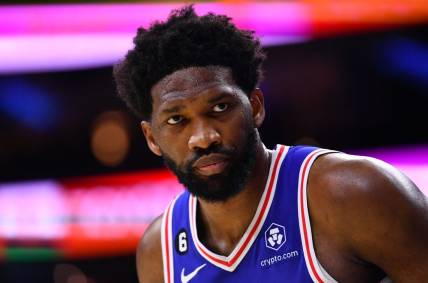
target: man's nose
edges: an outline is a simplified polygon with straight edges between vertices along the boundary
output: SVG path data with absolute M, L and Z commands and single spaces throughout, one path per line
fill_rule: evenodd
M 208 148 L 213 145 L 217 145 L 221 143 L 221 137 L 218 131 L 208 124 L 209 123 L 200 122 L 195 125 L 192 133 L 189 139 L 188 143 L 189 149 L 194 150 L 200 149 L 204 149 Z

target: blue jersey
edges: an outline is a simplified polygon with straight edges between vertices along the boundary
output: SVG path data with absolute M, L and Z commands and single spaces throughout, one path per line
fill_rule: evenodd
M 166 283 L 179 282 L 183 283 L 212 282 L 287 282 L 291 283 L 320 282 L 336 282 L 322 267 L 317 259 L 314 249 L 308 211 L 306 191 L 307 180 L 311 166 L 316 158 L 321 155 L 332 151 L 310 147 L 299 146 L 293 147 L 278 145 L 273 153 L 269 174 L 266 185 L 255 214 L 248 228 L 230 255 L 225 256 L 214 253 L 205 247 L 198 237 L 196 226 L 196 219 L 197 199 L 186 191 L 171 202 L 164 214 L 161 231 L 164 277 Z

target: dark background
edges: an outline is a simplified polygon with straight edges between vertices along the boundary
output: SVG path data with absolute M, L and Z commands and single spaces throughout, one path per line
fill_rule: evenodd
M 261 131 L 262 137 L 267 146 L 271 147 L 278 143 L 288 144 L 307 143 L 342 150 L 393 145 L 422 144 L 428 141 L 428 128 L 426 111 L 428 98 L 428 26 L 417 26 L 390 31 L 322 39 L 298 44 L 270 47 L 266 49 L 268 57 L 265 67 L 265 79 L 261 85 L 265 98 L 267 116 Z M 0 182 L 33 179 L 90 175 L 102 173 L 162 167 L 162 162 L 147 150 L 138 119 L 126 110 L 126 106 L 116 97 L 111 67 L 78 71 L 0 76 Z M 89 143 L 94 122 L 100 114 L 113 110 L 122 112 L 131 138 L 131 147 L 124 161 L 115 167 L 101 165 L 93 155 Z

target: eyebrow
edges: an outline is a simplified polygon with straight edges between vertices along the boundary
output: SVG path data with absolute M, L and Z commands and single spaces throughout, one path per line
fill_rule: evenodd
M 178 112 L 184 108 L 186 108 L 182 105 L 178 105 L 168 108 L 166 108 L 161 111 L 162 114 L 169 114 Z
M 177 105 L 167 108 L 166 108 L 161 111 L 161 114 L 169 114 L 176 113 L 185 108 L 187 108 L 183 105 Z M 215 103 L 221 100 L 226 97 L 230 97 L 233 96 L 229 93 L 227 92 L 223 92 L 217 96 L 213 98 L 208 100 L 208 103 L 211 104 Z
M 209 100 L 208 99 L 208 103 L 214 103 L 219 101 L 226 97 L 230 97 L 232 96 L 231 94 L 226 92 L 222 92 L 221 94 Z

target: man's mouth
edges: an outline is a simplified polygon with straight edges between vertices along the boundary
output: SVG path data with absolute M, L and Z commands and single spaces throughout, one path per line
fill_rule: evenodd
M 208 176 L 211 175 L 218 174 L 224 171 L 224 170 L 227 166 L 229 164 L 229 160 L 227 156 L 222 154 L 209 154 L 198 159 L 193 165 L 194 168 L 202 175 Z

